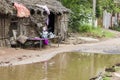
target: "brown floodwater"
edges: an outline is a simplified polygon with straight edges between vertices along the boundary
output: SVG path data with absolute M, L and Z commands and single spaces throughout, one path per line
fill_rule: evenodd
M 92 77 L 99 74 L 99 73 L 104 71 L 105 68 L 113 65 L 120 62 L 120 55 L 118 54 L 115 55 L 111 54 L 97 54 L 79 53 L 62 53 L 64 54 L 59 54 L 50 60 L 49 61 L 37 63 L 24 65 L 14 66 L 4 67 L 0 67 L 0 80 L 88 80 Z

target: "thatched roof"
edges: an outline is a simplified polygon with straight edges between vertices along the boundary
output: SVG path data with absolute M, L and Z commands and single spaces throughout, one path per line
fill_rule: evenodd
M 13 7 L 9 4 L 8 3 L 6 0 L 0 0 L 0 13 L 3 14 L 12 14 L 13 12 Z
M 55 13 L 62 12 L 69 12 L 69 10 L 62 5 L 59 1 L 55 0 L 13 0 L 14 2 L 18 1 L 16 2 L 22 3 L 26 5 L 37 5 L 35 4 L 43 5 L 47 5 L 49 9 L 53 12 L 57 12 Z
M 14 2 L 21 3 L 27 6 L 32 6 L 30 7 L 35 6 L 37 5 L 35 4 L 43 5 L 47 5 L 47 6 L 50 10 L 51 11 L 55 13 L 60 13 L 69 12 L 70 10 L 64 7 L 59 1 L 55 0 L 4 0 L 0 1 L 0 12 L 6 13 L 13 12 L 9 10 L 12 10 L 13 6 L 12 8 L 11 3 Z M 7 3 L 7 1 L 8 1 L 8 2 Z

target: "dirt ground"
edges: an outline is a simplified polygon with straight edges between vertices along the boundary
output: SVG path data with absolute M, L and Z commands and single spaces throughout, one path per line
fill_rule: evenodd
M 75 51 L 82 52 L 97 53 L 105 53 L 120 54 L 120 39 L 117 35 L 117 37 L 110 39 L 100 41 L 95 43 L 91 43 L 77 44 L 78 45 L 72 44 L 60 44 L 59 48 L 57 44 L 52 45 L 54 44 L 50 45 L 52 46 L 47 46 L 47 48 L 43 49 L 36 49 L 30 50 L 31 49 L 26 50 L 28 49 L 12 48 L 0 48 L 0 66 L 8 66 L 13 65 L 28 64 L 37 62 L 41 62 L 46 61 L 50 59 L 56 55 L 57 54 L 67 52 L 71 52 Z M 119 32 L 114 32 L 118 35 L 120 34 Z

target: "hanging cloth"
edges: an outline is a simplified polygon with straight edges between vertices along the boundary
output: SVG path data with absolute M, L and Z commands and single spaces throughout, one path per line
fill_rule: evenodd
M 30 11 L 22 4 L 14 3 L 14 6 L 17 10 L 17 16 L 20 17 L 29 17 L 30 15 Z
M 42 8 L 46 11 L 48 15 L 50 15 L 50 11 L 46 5 L 42 5 L 36 4 L 36 6 Z

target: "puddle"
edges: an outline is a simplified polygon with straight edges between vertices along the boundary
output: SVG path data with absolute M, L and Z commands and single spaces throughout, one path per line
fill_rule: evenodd
M 93 77 L 101 72 L 103 72 L 105 68 L 120 62 L 120 55 L 118 54 L 115 55 L 111 54 L 96 54 L 78 53 L 62 53 L 64 54 L 59 54 L 49 61 L 47 62 L 38 63 L 25 65 L 16 66 L 6 67 L 0 67 L 0 80 L 88 80 L 92 77 Z

